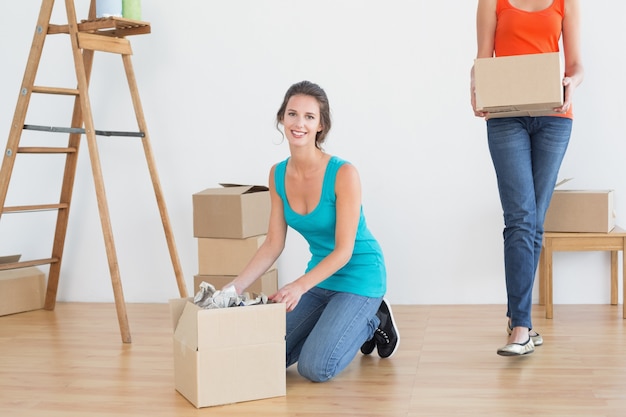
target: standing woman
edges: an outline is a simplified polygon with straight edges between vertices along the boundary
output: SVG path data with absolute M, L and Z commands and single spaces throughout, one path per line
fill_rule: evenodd
M 479 0 L 477 11 L 477 58 L 557 52 L 561 41 L 565 65 L 563 106 L 554 109 L 554 114 L 540 117 L 515 117 L 490 119 L 488 113 L 477 111 L 474 87 L 474 74 L 472 68 L 471 101 L 475 116 L 486 118 L 489 149 L 495 170 L 504 218 L 504 256 L 507 296 L 507 331 L 509 335 L 507 344 L 497 350 L 498 355 L 513 356 L 532 353 L 537 346 L 543 343 L 542 337 L 532 329 L 531 314 L 533 285 L 543 239 L 543 224 L 557 178 L 558 172 L 569 142 L 573 119 L 572 106 L 575 89 L 583 80 L 583 68 L 580 55 L 579 26 L 579 0 Z
M 288 226 L 296 230 L 307 240 L 312 256 L 303 274 L 268 298 L 286 305 L 286 367 L 297 363 L 298 372 L 311 381 L 322 382 L 333 378 L 349 364 L 360 349 L 365 354 L 370 354 L 376 347 L 378 355 L 384 358 L 391 356 L 399 347 L 399 337 L 389 305 L 383 298 L 386 291 L 386 268 L 381 247 L 366 225 L 361 204 L 361 187 L 358 172 L 352 164 L 323 151 L 322 146 L 331 126 L 329 102 L 324 90 L 314 83 L 302 81 L 289 88 L 277 113 L 276 124 L 282 127 L 289 146 L 290 157 L 274 165 L 270 170 L 269 181 L 271 208 L 269 228 L 265 241 L 238 277 L 231 283 L 239 294 L 269 269 L 283 251 Z

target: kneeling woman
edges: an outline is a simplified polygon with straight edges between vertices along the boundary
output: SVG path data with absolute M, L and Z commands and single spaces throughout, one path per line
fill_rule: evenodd
M 383 298 L 386 291 L 386 269 L 381 247 L 366 225 L 361 204 L 361 187 L 358 172 L 350 163 L 324 152 L 322 146 L 331 126 L 329 102 L 324 90 L 314 83 L 302 81 L 289 88 L 277 113 L 277 128 L 281 126 L 289 146 L 290 157 L 271 168 L 269 178 L 271 209 L 269 228 L 265 241 L 243 271 L 231 284 L 240 294 L 272 266 L 284 249 L 288 226 L 299 232 L 309 243 L 311 257 L 304 274 L 271 295 L 269 299 L 286 304 L 286 367 L 296 363 L 300 374 L 313 382 L 322 382 L 333 378 L 349 364 L 360 349 L 366 355 L 376 348 L 380 357 L 390 357 L 399 347 L 399 336 L 389 304 Z

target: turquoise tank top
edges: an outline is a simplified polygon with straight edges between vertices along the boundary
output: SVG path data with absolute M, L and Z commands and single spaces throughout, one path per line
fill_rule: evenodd
M 289 158 L 277 164 L 274 175 L 276 191 L 283 201 L 284 215 L 287 224 L 302 235 L 307 242 L 312 256 L 306 268 L 306 273 L 313 268 L 333 250 L 335 242 L 336 204 L 335 186 L 337 171 L 346 161 L 332 155 L 328 163 L 323 182 L 320 201 L 315 209 L 306 215 L 300 214 L 292 210 L 287 199 L 285 189 L 285 174 L 287 162 Z M 382 250 L 378 242 L 367 227 L 362 206 L 356 237 L 353 254 L 348 263 L 334 274 L 317 285 L 321 288 L 341 292 L 347 292 L 369 297 L 382 297 L 386 291 L 386 269 Z

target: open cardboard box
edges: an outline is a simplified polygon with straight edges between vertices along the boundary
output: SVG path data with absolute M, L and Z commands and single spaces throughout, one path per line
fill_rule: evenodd
M 203 238 L 245 238 L 263 234 L 267 234 L 269 224 L 270 204 L 269 187 L 256 185 L 220 184 L 222 188 L 209 188 L 192 195 L 193 205 L 193 227 L 194 237 Z
M 569 190 L 555 189 L 544 223 L 544 232 L 585 232 L 608 233 L 615 227 L 614 190 Z M 557 188 L 572 179 L 566 179 L 556 184 Z
M 562 82 L 564 74 L 563 62 L 558 52 L 550 53 L 521 55 L 475 59 L 474 66 L 474 74 L 476 101 L 477 109 L 489 112 L 489 118 L 528 116 L 540 116 L 554 114 L 553 109 L 562 105 L 564 92 Z
M 45 274 L 39 269 L 35 267 L 27 267 L 0 271 L 0 316 L 5 315 L 40 309 L 44 307 L 46 287 Z M 0 264 L 19 262 L 20 255 L 12 255 L 0 257 Z
M 175 389 L 198 408 L 286 395 L 285 337 L 286 331 L 284 304 L 275 303 L 242 307 L 233 307 L 217 309 L 203 309 L 195 305 L 192 298 L 170 299 L 170 307 L 173 325 Z

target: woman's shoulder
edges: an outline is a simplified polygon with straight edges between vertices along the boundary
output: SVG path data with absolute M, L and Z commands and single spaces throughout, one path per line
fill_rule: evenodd
M 333 156 L 329 162 L 335 164 L 336 168 L 336 173 L 337 181 L 344 181 L 353 182 L 354 180 L 358 180 L 359 176 L 357 168 L 350 162 L 339 157 Z
M 339 167 L 348 164 L 350 164 L 351 163 L 347 160 L 335 155 L 330 155 L 329 162 L 329 164 L 333 164 L 339 166 Z
M 289 158 L 284 159 L 284 160 L 274 163 L 271 168 L 271 172 L 273 172 L 277 170 L 275 169 L 284 169 L 286 166 L 289 159 Z

